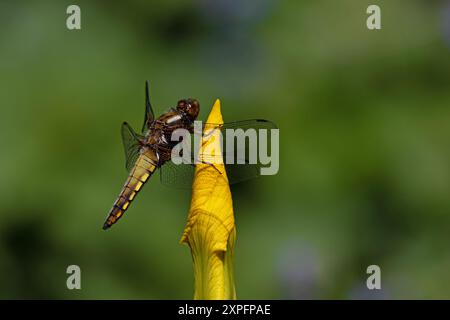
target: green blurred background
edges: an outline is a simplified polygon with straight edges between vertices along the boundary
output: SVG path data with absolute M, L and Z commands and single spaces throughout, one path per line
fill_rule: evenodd
M 1 107 L 0 208 L 0 298 L 126 299 L 191 299 L 193 292 L 193 273 L 189 248 L 179 244 L 190 202 L 190 193 L 162 186 L 157 177 L 147 184 L 121 222 L 105 233 L 100 228 L 126 177 L 119 125 L 125 120 L 140 129 L 144 110 L 144 80 L 151 81 L 152 101 L 158 115 L 184 97 L 196 97 L 202 104 L 201 119 L 205 119 L 214 100 L 220 97 L 225 121 L 262 117 L 276 122 L 280 129 L 280 173 L 233 187 L 237 232 L 235 263 L 237 294 L 240 299 L 379 298 L 450 298 L 450 57 L 450 1 L 399 0 L 288 1 L 270 0 L 246 1 L 76 1 L 81 8 L 82 30 L 69 32 L 66 27 L 68 1 L 0 2 L 0 103 Z M 366 7 L 377 3 L 382 9 L 382 31 L 369 31 L 366 27 Z M 379 264 L 382 274 L 382 291 L 366 290 L 367 265 Z M 81 290 L 66 289 L 66 267 L 74 263 L 82 268 Z

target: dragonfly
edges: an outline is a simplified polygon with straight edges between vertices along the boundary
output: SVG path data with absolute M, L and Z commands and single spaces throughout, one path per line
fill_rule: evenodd
M 128 176 L 103 225 L 104 230 L 108 229 L 118 221 L 125 213 L 142 188 L 154 173 L 159 170 L 161 183 L 168 186 L 182 188 L 189 188 L 192 184 L 195 168 L 194 161 L 190 163 L 175 164 L 171 159 L 173 147 L 180 141 L 172 141 L 171 137 L 173 132 L 178 129 L 185 129 L 194 135 L 194 122 L 197 118 L 200 110 L 200 105 L 198 100 L 192 98 L 182 99 L 173 107 L 156 118 L 151 104 L 148 80 L 145 84 L 145 115 L 141 133 L 137 133 L 127 122 L 123 122 L 121 129 L 122 140 L 125 153 L 125 166 L 128 172 Z M 231 163 L 224 162 L 229 185 L 258 177 L 260 173 L 261 163 L 249 161 L 249 149 L 239 153 L 232 149 L 234 154 L 240 154 L 241 159 L 236 159 Z M 244 131 L 250 129 L 277 129 L 276 125 L 270 121 L 262 119 L 250 119 L 220 124 L 204 123 L 202 128 L 206 127 L 217 129 L 223 132 L 227 129 L 240 129 Z M 203 158 L 202 162 L 215 166 Z M 222 156 L 227 157 L 227 151 L 223 150 Z M 223 139 L 227 139 L 224 133 Z

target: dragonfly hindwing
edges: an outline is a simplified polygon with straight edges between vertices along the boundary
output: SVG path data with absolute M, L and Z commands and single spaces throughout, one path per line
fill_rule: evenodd
M 132 169 L 136 161 L 139 156 L 139 152 L 141 147 L 141 141 L 143 137 L 135 132 L 128 123 L 124 122 L 122 125 L 121 131 L 125 154 L 126 166 L 127 171 L 130 172 Z
M 251 154 L 259 150 L 255 149 L 252 150 L 250 143 L 245 134 L 250 130 L 254 130 L 255 145 L 259 148 L 259 130 L 268 130 L 277 129 L 277 126 L 271 121 L 260 119 L 251 119 L 220 124 L 210 123 L 203 123 L 199 131 L 195 131 L 196 135 L 201 135 L 206 139 L 213 134 L 214 130 L 210 130 L 211 134 L 204 134 L 205 128 L 216 128 L 221 130 L 222 134 L 222 148 L 221 152 L 224 160 L 229 184 L 233 184 L 249 180 L 256 178 L 260 175 L 262 164 L 256 157 L 251 158 Z M 216 156 L 207 153 L 203 153 L 197 157 L 197 152 L 194 144 L 195 138 L 193 133 L 190 137 L 191 145 L 190 164 L 175 164 L 171 161 L 166 162 L 161 168 L 160 174 L 161 182 L 165 185 L 181 188 L 190 188 L 192 185 L 192 179 L 194 175 L 196 161 L 203 158 L 202 163 L 214 166 L 213 162 Z M 226 130 L 229 129 L 233 131 L 228 137 Z M 230 142 L 233 148 L 226 148 Z M 245 143 L 239 145 L 238 140 Z

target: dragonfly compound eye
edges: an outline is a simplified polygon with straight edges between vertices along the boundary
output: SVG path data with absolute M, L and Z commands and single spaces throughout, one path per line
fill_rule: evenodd
M 188 107 L 186 111 L 192 119 L 196 119 L 198 115 L 200 107 L 199 102 L 195 99 L 188 99 Z
M 200 106 L 199 107 L 199 102 L 195 99 L 185 99 L 178 101 L 177 108 L 177 109 L 184 112 L 191 120 L 195 119 L 198 115 Z

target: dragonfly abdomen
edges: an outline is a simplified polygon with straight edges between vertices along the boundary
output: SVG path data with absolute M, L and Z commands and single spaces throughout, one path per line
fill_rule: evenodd
M 118 221 L 129 207 L 131 203 L 146 182 L 156 169 L 156 163 L 144 154 L 141 154 L 136 161 L 134 166 L 129 175 L 118 197 L 114 203 L 104 224 L 102 229 L 106 230 Z

